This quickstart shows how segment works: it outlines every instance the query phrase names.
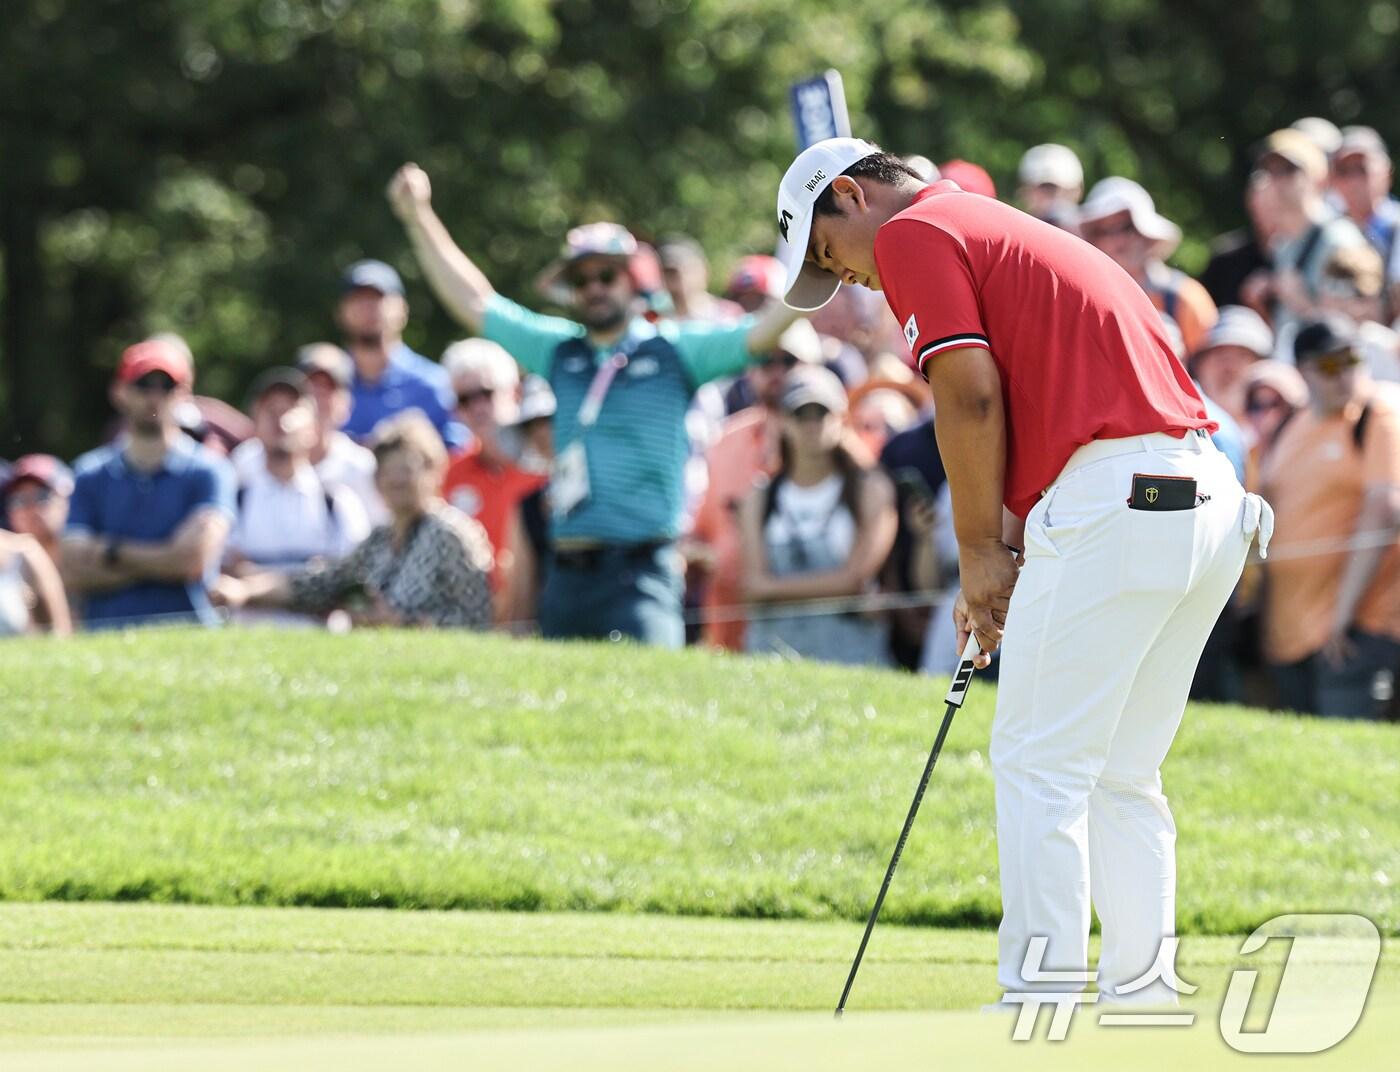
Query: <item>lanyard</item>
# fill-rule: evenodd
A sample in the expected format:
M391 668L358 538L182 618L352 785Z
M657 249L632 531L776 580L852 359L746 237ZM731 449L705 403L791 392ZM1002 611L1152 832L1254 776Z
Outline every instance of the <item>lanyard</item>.
M604 400L617 374L628 362L628 356L621 351L610 356L597 370L579 410L578 419L580 426L585 429L592 427L597 421Z

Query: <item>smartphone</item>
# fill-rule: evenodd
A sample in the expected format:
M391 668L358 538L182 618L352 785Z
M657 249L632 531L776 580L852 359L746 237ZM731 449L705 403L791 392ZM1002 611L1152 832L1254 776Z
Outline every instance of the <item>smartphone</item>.
M911 500L917 500L933 504L935 497L933 491L921 471L912 467L904 467L895 471L892 475L893 480L902 497Z

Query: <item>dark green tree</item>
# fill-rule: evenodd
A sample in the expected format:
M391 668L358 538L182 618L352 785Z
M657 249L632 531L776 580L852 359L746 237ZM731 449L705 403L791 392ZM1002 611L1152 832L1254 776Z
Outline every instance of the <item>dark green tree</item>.
M41 448L71 454L97 443L107 412L105 386L121 347L151 330L176 330L192 341L202 391L235 400L258 367L284 360L299 343L329 336L337 272L355 256L383 256L406 272L414 312L409 341L434 354L457 330L431 302L381 194L395 165L414 158L431 172L443 218L504 290L530 299L530 281L572 223L611 216L648 235L681 230L701 237L721 270L739 253L771 248L773 191L793 148L786 93L790 82L834 65L844 74L857 131L899 151L983 162L1008 195L1020 152L1033 141L1063 140L1081 151L1092 178L1115 172L1138 176L1188 232L1182 264L1199 267L1210 235L1236 223L1249 143L1303 113L1371 123L1400 137L1387 104L1400 90L1400 66L1393 62L1400 12L1395 0L1336 6L1277 0L1150 2L1146 0L888 0L877 6L794 0L7 0L0 56L0 456Z

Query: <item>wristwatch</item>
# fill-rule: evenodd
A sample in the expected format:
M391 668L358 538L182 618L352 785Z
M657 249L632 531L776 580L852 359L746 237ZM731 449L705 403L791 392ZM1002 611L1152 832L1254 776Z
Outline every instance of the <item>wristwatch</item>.
M108 541L105 547L102 558L103 564L109 568L113 568L119 565L120 551L121 544L118 539L113 538Z

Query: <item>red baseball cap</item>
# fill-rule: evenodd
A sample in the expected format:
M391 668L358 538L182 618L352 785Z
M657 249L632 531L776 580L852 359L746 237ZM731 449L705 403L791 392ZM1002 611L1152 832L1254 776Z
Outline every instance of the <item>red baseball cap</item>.
M781 296L785 280L783 267L775 257L758 254L744 256L738 263L728 281L725 293L731 295L747 291L756 290L770 297Z
M114 378L120 383L130 383L152 372L163 372L170 376L179 386L192 387L194 376L193 369L188 357L175 345L164 339L152 338L132 345L123 352Z
M955 159L938 166L940 177L954 181L965 191L993 198L997 196L994 182L986 170L979 165L965 160Z
M21 457L15 461L0 487L0 499L7 497L12 489L23 482L30 481L40 484L64 497L72 494L74 482L72 472L58 457L42 454L30 454Z

